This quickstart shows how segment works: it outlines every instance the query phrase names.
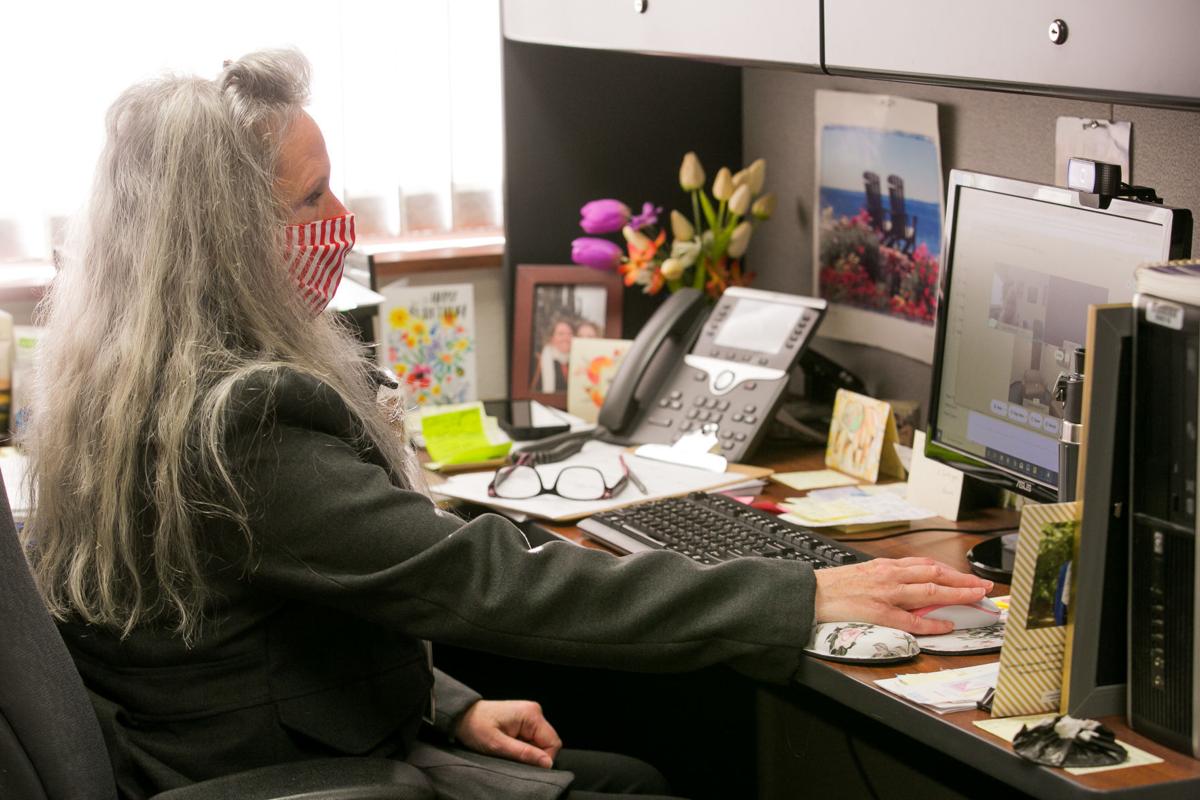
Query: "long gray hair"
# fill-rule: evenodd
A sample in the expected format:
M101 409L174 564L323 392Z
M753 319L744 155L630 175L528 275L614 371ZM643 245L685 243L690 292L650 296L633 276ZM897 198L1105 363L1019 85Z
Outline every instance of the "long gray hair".
M309 67L302 54L281 50L256 52L227 65L216 80L170 76L131 87L118 98L106 115L107 143L99 162L88 212L39 312L49 332L43 337L28 439L34 502L23 536L41 593L53 615L130 631L140 623L166 621L187 640L196 637L208 595L197 537L206 517L226 517L251 541L248 514L223 443L231 390L251 374L298 370L329 384L347 401L399 476L409 472L410 459L376 404L361 347L331 314L314 320L288 277L281 247L286 214L272 186L279 141L307 98Z

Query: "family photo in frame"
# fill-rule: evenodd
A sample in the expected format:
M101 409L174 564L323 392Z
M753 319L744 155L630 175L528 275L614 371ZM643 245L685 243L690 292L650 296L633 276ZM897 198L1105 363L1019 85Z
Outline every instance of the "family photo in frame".
M575 338L618 338L621 332L622 282L619 275L576 266L519 265L517 269L514 306L511 396L515 399L534 399L565 409L571 344Z

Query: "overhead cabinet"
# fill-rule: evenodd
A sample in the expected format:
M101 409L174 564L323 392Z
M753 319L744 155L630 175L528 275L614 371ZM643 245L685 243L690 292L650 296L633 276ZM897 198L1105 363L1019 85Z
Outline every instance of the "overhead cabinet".
M638 0L503 0L503 35L513 41L691 57L747 64L777 64L799 69L820 70L820 0Z
M1195 0L1081 0L980 2L976 0L834 0L824 4L825 70L831 74L884 76L968 86L1024 90L1048 94L1191 107L1200 105L1200 50L1195 46L1200 28L1200 3Z

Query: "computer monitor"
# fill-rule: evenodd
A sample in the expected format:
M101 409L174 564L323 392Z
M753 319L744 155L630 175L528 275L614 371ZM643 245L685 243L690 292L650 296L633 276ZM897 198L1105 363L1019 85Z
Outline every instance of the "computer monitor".
M1112 200L1106 208L1094 207L1088 196L1066 189L959 170L950 171L942 249L944 260L939 287L932 385L926 455L996 485L1046 503L1057 500L1062 409L1053 392L1059 374L1067 370L1070 352L1084 344L1089 304L1129 302L1134 294L1134 268L1142 262L1188 256L1191 237L1191 213L1150 203Z

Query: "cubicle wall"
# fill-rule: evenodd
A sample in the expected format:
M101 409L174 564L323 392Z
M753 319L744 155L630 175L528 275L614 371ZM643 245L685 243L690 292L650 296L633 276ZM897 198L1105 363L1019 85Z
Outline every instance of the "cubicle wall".
M775 218L757 230L749 255L760 288L811 293L814 159L814 92L819 89L891 94L938 103L943 169L963 168L1040 182L1053 182L1055 122L1059 115L1132 121L1132 181L1156 187L1167 203L1200 212L1200 113L1029 94L825 75L787 69L740 67L682 59L505 41L506 277L511 297L512 269L517 263L566 263L571 239L579 235L577 208L589 199L614 196L634 205L652 199L668 208L682 197L676 182L679 157L688 149L698 150L711 177L719 164L740 164L761 156L768 160L768 185L780 200ZM815 347L863 376L875 396L916 400L927 406L930 366L891 352L818 338ZM632 289L627 294L626 336L633 335L655 305Z
M938 103L943 170L962 168L1044 183L1054 183L1055 127L1058 115L1132 121L1131 167L1133 182L1155 187L1168 204L1191 209L1194 217L1200 212L1200 112L1183 111L1055 98L1025 94L808 74L779 70L749 69L743 70L743 133L745 158L767 157L770 188L779 195L777 216L757 231L751 253L761 288L802 293L812 292L812 254L814 179L814 92L823 89L895 95ZM882 350L818 338L816 348L862 375L875 396L921 400L924 414L931 376L929 365Z

